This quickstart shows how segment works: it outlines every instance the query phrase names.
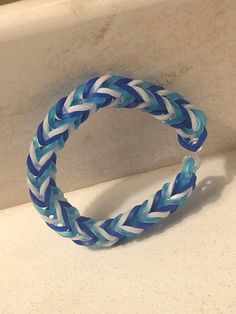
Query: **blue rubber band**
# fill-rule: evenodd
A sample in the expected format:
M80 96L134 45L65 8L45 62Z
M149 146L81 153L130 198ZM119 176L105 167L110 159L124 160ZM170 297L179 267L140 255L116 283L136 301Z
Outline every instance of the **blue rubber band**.
M102 247L108 247L134 237L174 212L186 202L196 185L196 172L198 168L198 161L193 157L186 157L183 161L181 170L177 175L173 183L165 183L162 188L142 203L135 206L130 210L113 218L109 218L103 221L97 221L91 218L80 215L79 211L66 200L62 191L57 187L55 179L56 171L56 152L63 148L70 134L89 118L91 114L107 106L118 108L137 109L150 114L163 123L172 127L176 130L180 145L189 151L196 152L201 148L207 136L206 123L206 115L200 110L195 108L178 93L165 90L162 86L139 80L135 80L118 75L114 76L107 75L90 79L87 83L79 85L68 97L61 98L49 111L48 115L39 125L30 147L30 151L27 160L27 180L32 201L36 209L49 227L63 237L71 239L74 243L85 246Z

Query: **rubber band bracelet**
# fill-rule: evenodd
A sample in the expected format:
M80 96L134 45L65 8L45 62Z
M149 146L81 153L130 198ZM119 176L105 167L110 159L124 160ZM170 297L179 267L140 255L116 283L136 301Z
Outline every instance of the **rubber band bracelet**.
M197 159L189 156L184 158L181 170L172 183L165 183L161 189L141 204L134 206L131 210L112 218L101 221L97 221L91 218L80 215L79 211L68 202L63 193L57 186L55 180L56 170L56 152L63 147L70 134L86 121L90 115L104 107L111 106L118 108L139 109L150 114L163 123L171 126L177 131L179 143L189 151L196 152L201 148L207 136L206 125L206 117L203 112L195 108L178 93L169 91L160 86L151 83L118 76L106 75L90 79L87 83L80 85L66 97L61 98L50 110L46 117L39 125L30 147L30 151L27 160L27 179L30 195L34 205L49 227L63 237L69 238L79 245L98 247L107 247L126 239L130 239L174 212L179 206L184 204L196 185L196 171L199 165Z

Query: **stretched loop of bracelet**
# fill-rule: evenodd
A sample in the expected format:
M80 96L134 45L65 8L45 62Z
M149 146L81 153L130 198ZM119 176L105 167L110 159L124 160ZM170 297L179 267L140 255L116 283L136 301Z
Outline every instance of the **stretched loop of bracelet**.
M195 152L200 150L207 136L206 126L206 117L204 113L194 107L178 93L166 90L161 86L139 80L135 80L119 76L107 75L93 78L86 83L80 85L66 97L59 100L50 110L46 117L39 125L30 147L30 151L27 160L27 179L30 195L34 205L49 227L63 237L69 238L79 245L101 247L107 247L135 236L176 211L178 207L186 202L196 185L196 172L200 164L197 156L188 156L183 161L182 168L173 182L165 183L161 189L151 196L141 204L134 206L131 210L112 218L100 221L80 215L79 211L68 202L63 193L56 184L56 152L64 146L70 134L88 119L90 115L107 106L112 106L116 108L138 109L148 113L163 123L171 126L177 131L179 144L190 151Z

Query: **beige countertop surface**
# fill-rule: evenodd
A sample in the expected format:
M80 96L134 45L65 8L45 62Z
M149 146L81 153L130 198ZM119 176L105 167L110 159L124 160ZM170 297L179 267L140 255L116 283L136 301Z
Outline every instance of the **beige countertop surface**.
M198 185L187 204L165 220L161 226L141 235L135 240L110 249L94 250L78 246L69 240L61 238L46 226L30 203L6 209L0 211L0 297L0 313L29 314L35 313L124 314L154 313L161 314L201 314L236 314L236 207L235 202L236 180L236 150L226 153L205 158L199 171ZM180 166L177 165L107 182L66 194L70 201L80 209L82 213L95 218L104 218L117 212L123 211L147 198L175 175Z

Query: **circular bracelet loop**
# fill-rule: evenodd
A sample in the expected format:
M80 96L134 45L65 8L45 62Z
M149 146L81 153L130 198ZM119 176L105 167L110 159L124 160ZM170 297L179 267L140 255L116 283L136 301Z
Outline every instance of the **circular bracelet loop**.
M71 92L68 97L63 97L52 107L46 117L40 124L30 146L30 150L27 160L27 180L31 197L34 205L49 227L62 236L69 238L79 245L98 247L106 247L135 236L175 211L179 205L184 204L195 187L196 181L196 171L199 166L198 161L193 157L184 157L182 168L172 183L165 183L161 189L141 204L134 206L131 210L112 218L101 221L97 221L91 218L80 215L79 211L66 200L62 191L57 187L55 179L56 171L56 151L63 147L71 132L75 130L93 113L106 106L112 106L118 108L139 109L150 114L155 118L176 129L179 143L188 150L194 152L200 150L207 136L206 126L206 117L203 112L195 108L178 93L169 91L160 86L139 80L135 80L119 76L107 75L93 78L86 83L79 85L77 89Z

